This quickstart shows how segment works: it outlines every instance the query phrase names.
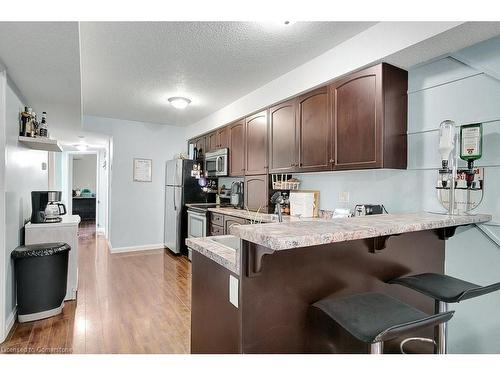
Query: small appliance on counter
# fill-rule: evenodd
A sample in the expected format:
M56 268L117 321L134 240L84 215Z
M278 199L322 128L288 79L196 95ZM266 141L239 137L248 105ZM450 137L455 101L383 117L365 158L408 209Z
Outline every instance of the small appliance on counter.
M231 186L230 199L230 204L234 207L243 209L244 207L244 183L241 181L234 181Z
M32 203L32 208L31 223L35 224L38 223L54 223L61 222L62 220L61 216L67 213L65 205L61 203L60 204L62 193L61 191L32 191L31 195Z
M383 214L384 212L388 213L387 212L385 208L384 205L364 204L359 204L355 206L354 215L357 216L364 216L368 215Z

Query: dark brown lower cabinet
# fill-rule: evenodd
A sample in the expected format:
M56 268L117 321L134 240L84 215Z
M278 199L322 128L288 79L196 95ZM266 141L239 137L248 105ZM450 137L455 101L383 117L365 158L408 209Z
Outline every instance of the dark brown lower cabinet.
M230 231L233 226L242 225L249 223L246 219L225 215L224 216L224 234L228 235L232 233Z
M267 212L268 206L268 183L269 175L265 175L245 176L244 184L245 188L244 197L245 203L245 207L252 211Z
M240 276L236 275L198 252L193 251L192 272L192 306L191 353L246 353L250 354L267 353L367 353L368 346L355 338L321 312L311 308L311 304L328 296L340 297L357 293L376 292L389 295L430 314L434 312L434 300L400 286L390 285L386 281L403 275L427 272L444 273L444 243L432 229L393 236L386 242L386 248L374 254L367 245L375 239L355 240L276 252L263 256L260 273L249 273L253 268L253 261L269 249L243 241L240 253ZM433 327L428 327L390 339L384 343L384 353L399 353L400 342L409 336L433 338ZM239 279L239 308L229 303L229 275ZM414 353L432 353L433 345L409 346Z

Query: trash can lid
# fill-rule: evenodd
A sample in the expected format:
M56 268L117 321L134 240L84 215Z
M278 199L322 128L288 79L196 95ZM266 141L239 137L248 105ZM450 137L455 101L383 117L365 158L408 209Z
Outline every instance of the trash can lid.
M60 242L58 243L46 243L27 245L17 247L11 254L11 258L15 259L33 257L37 257L48 256L56 254L62 252L71 250L71 247L66 243Z

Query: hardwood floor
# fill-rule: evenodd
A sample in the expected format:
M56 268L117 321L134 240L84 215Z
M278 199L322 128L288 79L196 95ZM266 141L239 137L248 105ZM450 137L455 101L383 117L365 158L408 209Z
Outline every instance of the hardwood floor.
M63 314L44 320L14 325L6 341L0 345L0 353L190 353L190 327L191 265L185 257L175 257L163 249L110 255L104 236L96 236L94 224L82 223L79 232L79 287L77 301L68 301L65 305Z

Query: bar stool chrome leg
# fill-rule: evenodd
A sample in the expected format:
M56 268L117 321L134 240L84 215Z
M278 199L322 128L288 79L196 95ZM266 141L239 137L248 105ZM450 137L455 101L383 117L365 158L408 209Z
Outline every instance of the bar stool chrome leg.
M435 349L435 354L447 354L447 322L442 323L435 327L434 332L436 344ZM448 311L448 303L436 300L435 301L435 313L443 313Z
M383 354L383 341L378 341L380 342L371 343L370 346L370 354Z

